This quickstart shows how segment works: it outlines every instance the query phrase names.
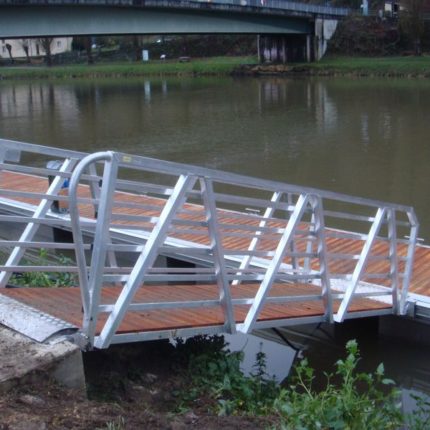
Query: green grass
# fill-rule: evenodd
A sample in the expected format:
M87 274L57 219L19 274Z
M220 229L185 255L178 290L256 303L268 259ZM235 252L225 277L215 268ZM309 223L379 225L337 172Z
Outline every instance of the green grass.
M147 63L140 62L138 63L108 63L89 65L73 65L48 67L44 66L32 66L0 67L0 79L52 79L98 77L143 76L155 76L166 75L171 76L194 75L228 75L238 66L242 64L251 64L256 63L256 58L252 57L214 57L202 59L192 59L188 62L171 61L151 61Z
M374 58L364 57L348 57L324 58L319 62L305 65L309 70L316 73L343 74L367 75L386 76L419 76L430 77L430 56L424 56L418 57L410 56L404 57L378 57Z
M80 64L48 67L44 66L30 66L24 65L12 67L4 66L0 67L0 79L58 79L81 78L105 78L149 76L228 76L242 64L257 65L257 59L253 56L248 57L218 57L193 59L189 62L182 63L177 60L141 62L135 63L128 62L108 63L97 63L93 65ZM327 57L318 62L313 63L289 64L285 66L287 72L292 72L296 75L342 75L365 76L402 77L430 77L430 56L412 57ZM258 67L266 68L265 64Z

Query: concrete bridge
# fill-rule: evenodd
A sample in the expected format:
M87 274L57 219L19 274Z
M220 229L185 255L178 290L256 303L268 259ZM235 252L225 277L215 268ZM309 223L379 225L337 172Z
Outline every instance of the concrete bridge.
M328 7L280 0L219 0L215 1L153 0L0 0L0 39L13 38L53 36L124 34L251 34L261 35L259 44L262 60L279 62L294 61L310 61L321 58L326 50L327 42L335 31L338 20L349 14L349 9Z

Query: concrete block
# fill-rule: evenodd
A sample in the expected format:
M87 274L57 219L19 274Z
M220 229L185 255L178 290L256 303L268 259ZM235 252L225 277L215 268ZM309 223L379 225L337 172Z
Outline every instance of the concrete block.
M85 379L82 358L82 354L78 346L66 340L59 341L51 344L42 344L28 338L0 324L0 391L4 391L22 383L31 382L46 381L46 379L52 378L64 386L79 390L85 393Z

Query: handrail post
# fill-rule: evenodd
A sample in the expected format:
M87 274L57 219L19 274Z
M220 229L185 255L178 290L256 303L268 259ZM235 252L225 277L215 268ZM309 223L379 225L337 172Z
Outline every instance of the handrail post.
M396 213L394 209L390 209L387 211L388 231L389 249L389 253L390 269L389 274L391 282L392 302L393 313L398 315L399 311L399 305L398 282L398 259L397 238L396 217Z
M88 285L88 275L86 258L84 248L83 236L80 223L80 217L78 205L78 191L80 179L87 167L98 161L106 161L112 159L112 152L107 151L92 154L85 157L78 163L71 177L69 188L69 212L75 247L75 255L78 268L78 273L82 302L84 313L84 317L90 313L90 293Z
M112 211L114 204L114 196L118 167L118 163L113 153L111 153L109 158L105 161L102 186L100 196L99 210L94 237L88 286L90 302L89 312L84 315L83 329L92 344L93 342L98 316L98 308L100 301L101 288L103 285L103 275L107 253L107 246L110 242L110 223Z
M328 255L325 232L325 226L323 204L322 200L320 196L314 196L311 201L313 210L314 228L318 242L318 246L317 253L319 261L319 268L321 280L322 293L326 320L331 323L333 322L333 307L331 291L330 275L328 261Z
M417 242L418 236L419 225L414 211L410 209L407 213L408 218L411 225L409 239L406 261L402 286L402 289L400 301L400 314L405 315L407 311L406 306L407 297L413 269L415 250Z
M211 244L210 245L213 252L215 270L217 282L219 288L220 300L224 315L225 321L225 327L228 333L236 334L236 324L229 283L227 277L222 243L217 220L217 211L211 179L205 178L200 180L202 195L206 212L206 216Z

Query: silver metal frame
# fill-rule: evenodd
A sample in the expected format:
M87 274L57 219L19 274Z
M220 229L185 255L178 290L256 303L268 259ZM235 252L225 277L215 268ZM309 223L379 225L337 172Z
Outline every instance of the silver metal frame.
M0 189L0 222L17 222L26 226L18 238L0 241L0 247L13 248L13 253L0 268L0 280L3 287L12 272L37 270L77 272L79 276L84 315L82 332L94 347L103 348L116 343L184 335L241 331L247 333L262 327L287 325L307 321L340 321L354 317L392 313L405 315L419 223L412 207L387 203L176 163L108 151L90 155L0 139L0 173L4 170L41 176L55 175L45 193ZM182 308L221 308L224 322L218 326L169 331L117 334L118 328L128 312ZM185 301L135 302L137 289L183 281L200 284L211 283L218 286L218 299ZM319 300L324 308L324 315L286 320L264 321L260 318L265 306L271 303L284 304ZM30 248L75 249L76 266L22 265L22 259ZM53 243L36 237L41 225L73 230L74 244ZM20 152L62 159L62 168L57 172L17 161ZM349 313L351 302L358 297L389 302L392 309ZM198 264L194 269L159 267L154 264L160 255ZM101 288L113 283L123 288L114 305L101 304ZM361 252L354 254L332 251L334 241L353 241ZM296 296L288 288L296 283L320 286L320 292ZM239 299L233 293L244 283L257 284L256 293ZM69 214L56 214L49 209L53 200L68 200ZM245 321L236 322L235 306L249 305ZM82 205L92 205L98 219L82 217ZM63 179L70 178L69 197L58 196ZM285 292L280 298L269 295L274 284L281 285ZM100 313L110 314L98 335L96 328ZM341 301L338 312L333 311L334 299ZM40 201L37 205L26 203L25 197ZM86 186L88 198L80 193ZM345 221L352 224L345 230Z

